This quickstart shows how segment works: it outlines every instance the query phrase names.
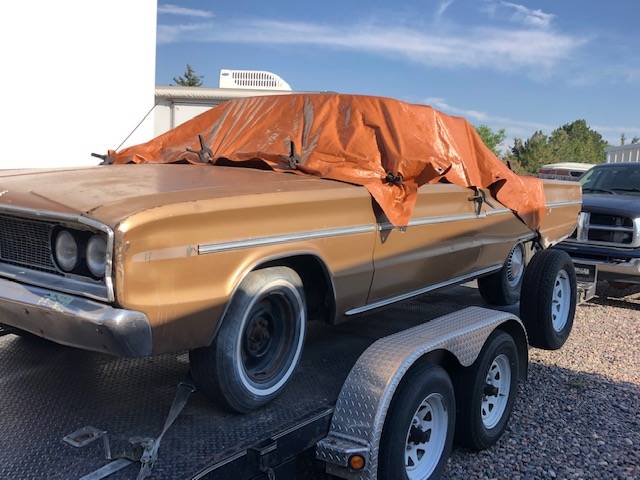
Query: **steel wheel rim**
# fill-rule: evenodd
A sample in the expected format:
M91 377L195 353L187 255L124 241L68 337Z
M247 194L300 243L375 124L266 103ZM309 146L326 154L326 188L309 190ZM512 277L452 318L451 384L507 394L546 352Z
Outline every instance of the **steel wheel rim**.
M512 251L509 256L507 263L507 281L511 287L517 286L520 281L522 277L524 270L524 253L521 245L517 245Z
M410 480L422 480L428 478L435 470L440 460L446 444L448 425L448 414L442 394L436 393L430 393L421 403L414 413L406 438L404 459L406 474Z
M279 282L268 287L255 296L243 319L243 325L241 333L237 338L236 351L236 364L240 379L245 388L255 395L260 396L268 396L279 390L287 381L291 375L301 354L306 324L306 318L303 301L296 289L285 282ZM288 341L278 342L279 357L274 361L280 366L273 365L273 373L262 378L256 378L247 367L247 351L250 350L247 343L246 330L252 320L251 316L255 311L256 307L260 309L260 304L267 296L276 300L283 309L282 311L294 325L290 324L284 329L290 330L282 336L292 340L292 348L287 351L286 345ZM296 308L285 300L287 291L294 296L295 302L300 309L296 314Z
M555 280L553 289L551 309L552 321L552 325L555 331L559 333L564 329L567 324L571 302L571 288L568 273L563 269L558 272Z
M487 429L492 429L499 423L505 413L509 398L511 383L511 365L508 357L504 354L499 354L493 361L488 369L482 395L481 407L481 413L483 424Z

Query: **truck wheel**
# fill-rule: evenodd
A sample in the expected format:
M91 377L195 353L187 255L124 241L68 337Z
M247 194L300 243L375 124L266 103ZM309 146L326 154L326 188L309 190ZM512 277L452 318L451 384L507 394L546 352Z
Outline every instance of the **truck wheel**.
M458 401L457 408L456 443L474 450L483 450L496 443L505 430L513 408L517 392L519 369L519 359L516 345L512 337L504 331L497 330L490 336L474 364L460 372L455 381Z
M485 301L492 305L512 305L517 303L520 299L520 295L525 267L525 252L523 244L517 244L510 252L502 268L498 271L492 274L478 279L478 285L479 291Z
M570 257L566 252L554 249L539 251L535 254L525 272L523 283L523 293L520 306L520 315L528 334L530 344L534 347L551 350L559 349L567 340L572 329L577 300L577 287L574 267Z
M280 393L292 375L300 359L306 328L306 310L302 281L295 271L286 267L272 267L250 272L239 286L229 305L217 335L210 346L190 351L190 359L192 375L199 389L212 400L222 399L229 409L239 412L246 412L265 405Z
M455 400L453 387L450 378L444 369L435 365L426 365L412 370L406 375L394 396L385 421L380 445L378 478L386 479L422 480L439 478L445 466L452 447L455 422Z

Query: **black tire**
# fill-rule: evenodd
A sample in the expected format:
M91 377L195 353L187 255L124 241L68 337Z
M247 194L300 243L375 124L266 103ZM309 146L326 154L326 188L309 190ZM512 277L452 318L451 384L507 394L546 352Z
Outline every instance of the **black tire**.
M474 364L463 370L456 376L455 381L457 404L456 443L467 448L478 451L488 448L497 442L506 429L517 395L520 367L517 347L512 337L504 331L496 330L488 339ZM509 389L504 410L493 419L498 423L486 425L484 417L488 423L491 412L491 404L483 403L483 401L499 397L486 395L487 378L494 363L500 356L501 364L506 356L510 370L509 378L503 380L509 385ZM490 393L500 395L499 388Z
M211 400L221 400L228 409L242 413L256 409L268 403L280 393L290 379L300 359L306 328L306 309L302 281L295 271L286 267L272 267L250 272L239 286L228 307L216 337L210 346L190 351L191 372L198 388Z
M478 289L484 300L489 304L503 306L516 304L520 299L523 277L525 254L524 244L517 244L509 253L502 268L498 271L494 273L478 279ZM514 267L511 263L515 255L519 255L522 262L521 267L514 272Z
M424 477L425 480L440 478L450 454L453 442L455 423L455 397L452 383L446 371L437 365L422 365L414 368L407 373L398 389L395 393L385 420L380 444L379 455L378 478L382 480L403 480L408 478L405 462L405 455L407 443L407 436L413 420L421 403L433 394L440 396L443 405L447 414L446 425L447 430L442 451L435 467L431 473Z
M571 333L577 301L577 287L574 266L570 257L566 252L554 248L536 253L525 271L520 308L520 316L526 328L530 345L538 348L550 350L559 349L566 341ZM565 285L570 297L562 310L567 315L557 315L557 310L552 313L552 305L555 310L560 303L554 301L554 291L557 283L561 277L561 271L567 276L562 280ZM554 318L559 318L563 321L557 321L554 327Z

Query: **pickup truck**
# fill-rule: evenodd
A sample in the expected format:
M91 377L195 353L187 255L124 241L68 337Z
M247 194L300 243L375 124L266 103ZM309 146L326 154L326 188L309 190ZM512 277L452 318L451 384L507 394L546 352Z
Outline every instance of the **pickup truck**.
M583 192L583 204L576 229L566 241L561 243L556 247L566 251L576 262L598 265L598 279L621 284L640 284L640 163L614 163L598 165L586 173L580 180Z

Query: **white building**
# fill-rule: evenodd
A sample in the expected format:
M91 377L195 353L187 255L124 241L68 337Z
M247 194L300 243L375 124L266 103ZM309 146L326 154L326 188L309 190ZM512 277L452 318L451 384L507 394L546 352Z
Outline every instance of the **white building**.
M93 1L59 0L52 2L25 0L5 5L0 20L0 41L2 48L0 67L0 89L3 93L2 110L0 169L34 167L63 167L97 164L98 160L90 156L91 152L105 153L107 149L117 147L154 104L157 0L127 0ZM148 118L127 141L126 145L148 140L153 136L153 118Z
M223 69L220 73L219 88L167 86L157 86L155 90L154 133L157 136L173 128L218 104L226 100L243 97L282 94L292 93L291 88L287 82L277 75L267 71L231 70Z
M605 148L606 153L607 163L637 162L640 162L640 144L627 144L629 145L615 146Z

